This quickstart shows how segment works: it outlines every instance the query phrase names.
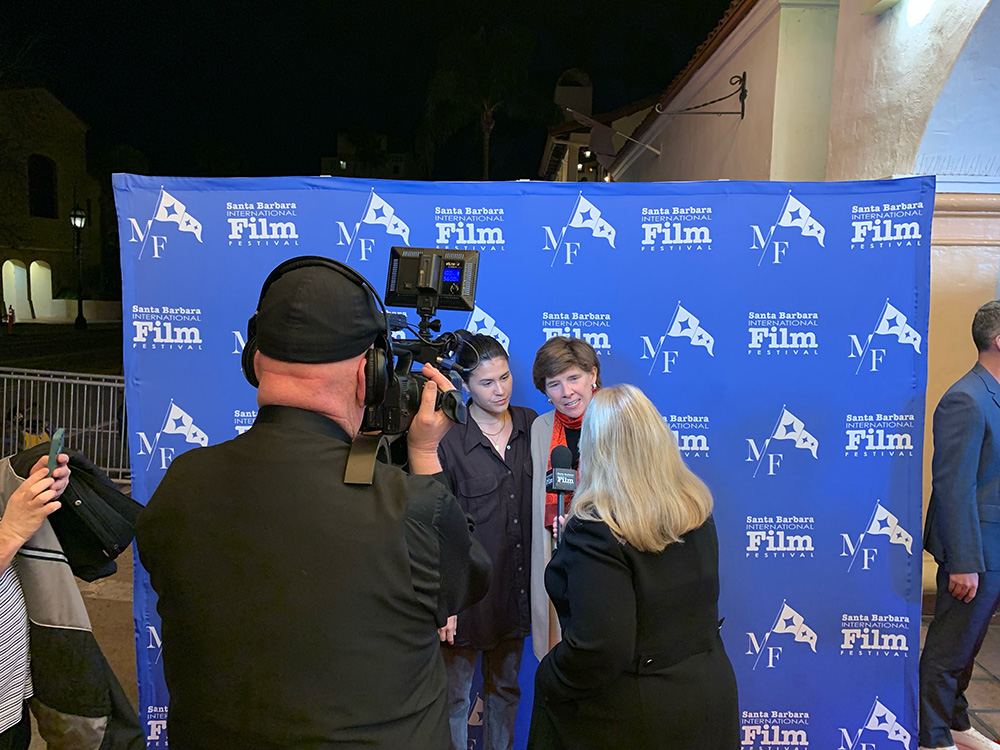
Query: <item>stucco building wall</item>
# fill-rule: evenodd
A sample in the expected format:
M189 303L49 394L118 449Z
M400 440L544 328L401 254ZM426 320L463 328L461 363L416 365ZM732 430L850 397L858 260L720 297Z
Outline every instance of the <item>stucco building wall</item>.
M865 0L841 0L830 119L827 180L874 179L912 172L930 115L951 71L974 27L990 0L967 0L931 3L926 17L919 18L914 4L905 0L879 16L862 15Z
M0 279L0 298L14 305L17 317L23 321L36 315L28 301L31 297L29 268L34 261L46 262L51 270L52 290L41 295L44 299L61 288L75 286L76 272L72 249L74 232L69 215L75 203L88 210L87 224L81 234L81 245L85 267L98 264L100 256L99 184L86 171L86 125L45 89L15 89L0 92L0 132L10 135L0 141L2 156L0 171L0 269L8 261L16 261L25 269L24 273L15 272L8 263ZM29 209L28 160L31 155L47 156L56 166L56 218L32 216ZM10 289L16 277L18 289Z
M734 33L727 37L720 47L667 106L669 110L681 109L728 94L733 88L729 82L732 76L747 72L749 94L746 119L740 120L739 116L685 115L661 115L640 139L661 151L659 157L633 143L626 146L630 159L625 160L612 173L614 181L663 181L729 179L768 180L771 173L771 147L780 25L780 4L775 0L765 0L756 4ZM730 110L739 108L738 102L734 96L715 108Z

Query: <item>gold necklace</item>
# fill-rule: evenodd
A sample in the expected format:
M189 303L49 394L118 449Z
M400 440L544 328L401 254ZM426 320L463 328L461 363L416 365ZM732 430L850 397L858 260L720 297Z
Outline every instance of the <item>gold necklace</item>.
M504 412L503 417L500 421L501 427L497 432L493 433L489 433L485 431L482 424L477 421L477 424L480 428L483 434L489 438L493 438L499 436L504 430L506 426L507 418L507 412Z
M507 412L503 412L503 417L500 421L500 429L495 432L487 432L479 422L475 423L479 425L479 429L487 438L493 438L500 434L507 426ZM496 422L492 423L496 425Z

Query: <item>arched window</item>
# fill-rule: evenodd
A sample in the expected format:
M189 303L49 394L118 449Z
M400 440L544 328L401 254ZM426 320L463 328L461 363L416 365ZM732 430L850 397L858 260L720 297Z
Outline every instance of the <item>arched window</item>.
M48 263L41 261L32 261L28 269L28 275L30 282L31 300L35 318L44 318L59 317L54 313L52 294L52 278L51 267Z
M28 157L29 212L31 216L46 218L58 218L57 185L57 169L54 161L42 155L34 154Z
M8 260L1 265L0 270L3 287L3 303L5 311L12 306L15 311L16 319L25 320L32 318L28 298L28 270L23 262L15 260Z

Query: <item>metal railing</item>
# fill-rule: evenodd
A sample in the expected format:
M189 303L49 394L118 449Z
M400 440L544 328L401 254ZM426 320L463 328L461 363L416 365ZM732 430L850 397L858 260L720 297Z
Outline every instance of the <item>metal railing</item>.
M65 450L82 453L100 467L116 482L128 483L131 477L123 377L23 369L0 368L0 456L6 456L49 440L56 429L65 428Z

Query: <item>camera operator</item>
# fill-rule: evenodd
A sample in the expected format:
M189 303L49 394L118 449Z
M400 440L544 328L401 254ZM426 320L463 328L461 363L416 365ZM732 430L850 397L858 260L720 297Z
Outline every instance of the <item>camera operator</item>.
M371 485L345 485L344 474L352 440L361 427L370 375L365 366L386 321L373 296L345 266L316 258L302 268L291 261L278 267L265 284L255 321L259 413L252 429L230 441L183 454L173 462L139 520L137 548L159 598L165 676L170 695L168 734L172 750L360 747L437 749L449 747L445 676L436 628L483 596L489 584L490 563L481 546L471 538L469 522L441 478L436 446L452 424L435 406L436 392L453 388L446 378L428 365L421 404L408 433L409 473L379 462Z

